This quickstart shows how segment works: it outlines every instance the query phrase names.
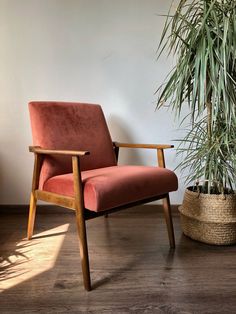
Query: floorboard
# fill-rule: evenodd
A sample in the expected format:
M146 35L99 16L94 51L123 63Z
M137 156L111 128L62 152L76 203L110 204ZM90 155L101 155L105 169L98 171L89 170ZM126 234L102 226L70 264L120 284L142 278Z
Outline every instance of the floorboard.
M63 209L57 207L40 209L36 219L35 234L34 239L30 241L25 240L26 231L27 215L22 211L11 213L6 211L0 212L0 313L122 313L202 313L236 313L236 246L220 247L207 245L193 241L183 235L180 228L178 213L174 212L174 222L177 246L175 251L169 250L167 233L162 213L153 206L141 206L110 215L108 218L101 217L87 222L87 228L93 289L90 293L83 290L77 233L73 211Z

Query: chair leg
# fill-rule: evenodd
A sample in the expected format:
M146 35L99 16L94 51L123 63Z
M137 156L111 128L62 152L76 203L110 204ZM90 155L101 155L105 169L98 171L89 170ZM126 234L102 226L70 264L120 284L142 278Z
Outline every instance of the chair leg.
M82 270L84 283L84 286L87 291L91 291L91 284L90 273L89 262L88 251L86 231L86 227L84 215L84 209L83 192L81 176L80 167L80 161L78 157L79 156L73 156L72 159L72 164L74 181L75 201L76 218L78 230L79 240L80 253Z
M79 211L77 211L76 217L78 230L79 240L80 253L82 270L83 276L84 286L87 291L90 291L91 289L90 269L89 264L88 248L87 244L86 227L85 221L83 216L82 215L81 216Z
M34 192L31 192L30 203L29 214L28 221L28 225L27 236L28 240L30 240L33 234L35 218L36 211L36 207L37 199L35 197Z
M170 204L169 193L163 200L164 215L165 217L168 233L169 240L170 246L171 248L175 248L175 239L173 225L171 212L171 208Z

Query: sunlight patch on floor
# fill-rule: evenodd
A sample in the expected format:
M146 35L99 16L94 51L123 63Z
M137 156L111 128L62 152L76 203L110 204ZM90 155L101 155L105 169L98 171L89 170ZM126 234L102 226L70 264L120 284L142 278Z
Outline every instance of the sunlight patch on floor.
M8 250L3 252L3 254L0 258L0 293L16 285L32 278L52 268L56 261L65 237L67 231L69 227L69 224L64 224L55 228L36 234L32 240L23 239L22 241L8 245Z

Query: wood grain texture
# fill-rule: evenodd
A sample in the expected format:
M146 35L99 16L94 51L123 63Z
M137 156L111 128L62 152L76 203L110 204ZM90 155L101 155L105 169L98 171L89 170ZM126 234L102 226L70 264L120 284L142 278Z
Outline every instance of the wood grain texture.
M163 149L157 149L157 153L158 165L160 167L165 168L165 158Z
M175 147L173 146L175 145L163 144L141 144L125 143L117 142L113 142L113 143L116 147L137 148L155 149L167 149Z
M80 256L83 276L84 286L87 291L91 291L90 269L89 264L88 247L87 242L86 227L84 213L84 207L83 192L79 158L73 155L72 160L73 176L75 196L75 202L76 218L79 240Z
M34 154L34 165L32 181L32 185L30 199L30 203L29 214L27 232L27 238L29 239L32 237L33 233L34 226L35 220L36 211L37 197L35 191L38 187L39 183L40 169L41 171L42 161L42 156L38 155L39 154Z
M44 149L38 146L29 146L29 151L37 154L48 155L60 155L77 156L81 156L88 155L91 153L88 151L82 151L66 150L62 150L48 149Z
M164 215L167 227L168 234L170 246L170 248L174 249L175 247L175 240L173 224L172 217L170 201L169 194L162 200L163 203Z
M27 221L27 214L22 211L13 215L3 211L0 217L0 250L1 262L0 285L0 313L115 313L156 313L231 314L236 313L236 266L235 262L236 246L222 247L207 245L193 241L183 236L180 228L178 214L174 212L174 222L176 233L176 251L170 251L162 212L154 206L141 206L109 215L108 220L101 217L87 222L87 233L89 246L91 273L94 289L89 293L84 290L81 270L79 265L80 261L76 222L74 218L74 211L56 207L38 208L34 239L29 242L24 240Z
M75 199L71 197L58 194L50 192L40 190L36 190L35 193L36 196L38 200L40 200L60 206L68 208L75 209Z

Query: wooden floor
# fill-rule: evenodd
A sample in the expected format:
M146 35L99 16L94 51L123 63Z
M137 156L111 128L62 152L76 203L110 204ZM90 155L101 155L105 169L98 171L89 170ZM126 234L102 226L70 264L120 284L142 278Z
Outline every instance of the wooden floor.
M0 254L1 258L0 289L0 313L155 313L236 313L236 246L226 247L216 247L194 242L181 234L178 215L174 213L174 224L176 232L177 247L174 252L169 250L167 234L162 214L153 207L144 206L113 214L107 219L103 217L87 222L92 282L94 289L90 292L83 291L77 235L73 211L57 208L40 208L37 218L35 238L29 242L25 240L27 218L25 213L12 214L8 213L0 214Z

